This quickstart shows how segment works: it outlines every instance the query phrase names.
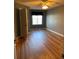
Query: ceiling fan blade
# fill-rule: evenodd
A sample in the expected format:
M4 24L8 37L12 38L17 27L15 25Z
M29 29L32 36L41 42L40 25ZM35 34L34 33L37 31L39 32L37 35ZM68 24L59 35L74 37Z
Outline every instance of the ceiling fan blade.
M43 2L49 1L47 0L40 0Z
M33 1L29 2L26 2L27 5L35 6L41 4L41 1Z

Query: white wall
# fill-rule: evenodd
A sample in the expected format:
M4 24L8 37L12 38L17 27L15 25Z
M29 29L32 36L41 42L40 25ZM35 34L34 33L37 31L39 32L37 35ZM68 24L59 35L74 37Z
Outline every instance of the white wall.
M53 9L49 10L48 9L46 21L47 28L54 31L64 35L64 6L59 6L61 7L57 7Z

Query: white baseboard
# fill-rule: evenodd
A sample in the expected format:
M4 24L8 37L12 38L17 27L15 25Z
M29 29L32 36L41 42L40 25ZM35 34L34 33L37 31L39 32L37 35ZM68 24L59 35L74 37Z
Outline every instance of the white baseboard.
M54 31L47 28L46 27L47 30L56 34L62 37L64 37L64 35Z

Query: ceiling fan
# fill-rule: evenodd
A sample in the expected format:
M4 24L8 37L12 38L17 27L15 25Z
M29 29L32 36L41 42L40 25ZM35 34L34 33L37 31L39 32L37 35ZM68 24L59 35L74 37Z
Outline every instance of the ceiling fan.
M42 2L42 9L48 9L49 5L50 7L52 2L53 4L53 0L41 0Z
M46 5L47 6L51 6L52 3L53 5L54 1L52 0L41 0L40 4L43 6Z

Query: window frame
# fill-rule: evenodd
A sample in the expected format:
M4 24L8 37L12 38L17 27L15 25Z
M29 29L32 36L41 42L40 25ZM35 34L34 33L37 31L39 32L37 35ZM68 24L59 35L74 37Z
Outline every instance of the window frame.
M32 15L32 25L42 25L43 23L43 15ZM37 21L36 22L38 23L34 24L33 20L33 16L37 16ZM41 23L39 23L39 16L42 16Z

